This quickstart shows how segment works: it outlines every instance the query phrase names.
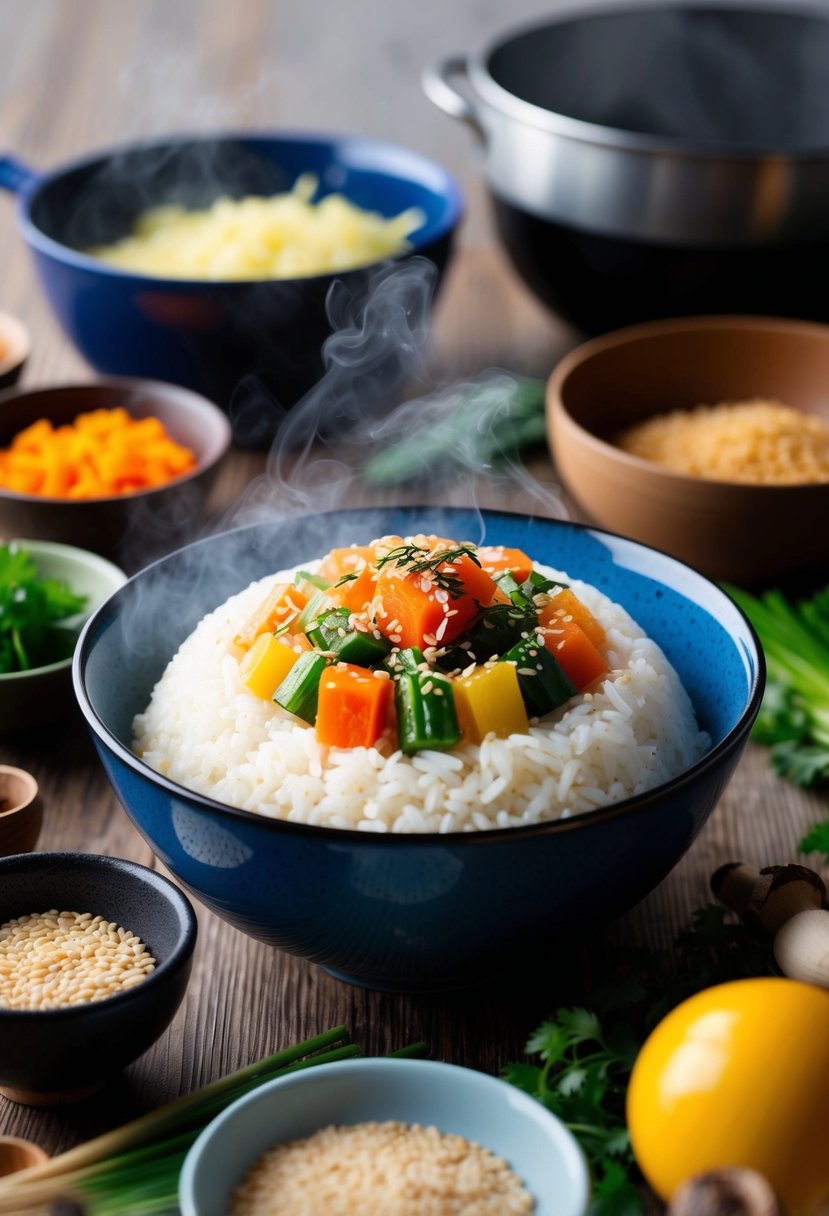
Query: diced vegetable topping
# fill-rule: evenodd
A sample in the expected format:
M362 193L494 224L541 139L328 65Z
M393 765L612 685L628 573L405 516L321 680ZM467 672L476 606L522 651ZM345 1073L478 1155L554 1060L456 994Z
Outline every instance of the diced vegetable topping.
M476 546L435 536L385 537L365 546L332 550L314 571L300 571L292 584L275 584L235 639L247 651L240 666L246 688L314 726L319 742L339 748L372 747L386 734L406 753L450 749L462 742L481 743L489 734L502 738L527 732L530 722L557 710L607 671L604 629L568 586L539 574L521 550Z
M315 650L299 655L296 661L273 695L273 700L287 711L312 724L316 721L320 679L324 671L329 665L329 659Z
M484 570L495 577L500 572L506 571L510 573L518 584L524 582L532 572L533 566L532 561L522 550L500 546L480 546L477 551L477 555Z
M497 663L491 666L478 667L472 674L457 679L454 684L456 710L464 739L478 744L490 733L503 739L514 733L527 733L529 725L515 667L509 663Z
M564 703L577 693L577 689L556 660L537 635L533 634L529 639L523 639L503 655L501 661L514 664L522 697L529 715L538 718L542 717Z
M266 596L243 625L235 639L235 644L243 649L249 648L260 634L273 633L278 627L291 625L299 616L307 603L308 597L301 589L293 584L275 583Z
M556 628L561 620L572 619L582 630L595 647L601 646L605 640L605 630L594 616L569 588L563 588L552 595L548 603L541 607L538 614L539 622L546 627Z
M246 653L240 665L240 673L244 684L255 696L269 700L300 657L287 642L275 637L271 634L261 634Z
M316 735L321 743L342 748L369 747L374 745L387 727L392 696L392 680L385 670L369 671L344 662L325 670L319 684L319 693L316 720Z
M402 651L399 656L401 670L396 683L395 696L399 746L407 755L425 749L447 751L461 741L461 735L456 712L452 684L450 680L434 671L425 660L421 651L413 648Z
M563 670L580 692L608 671L608 662L593 644L575 620L558 620L553 627L543 629L544 644L551 652Z

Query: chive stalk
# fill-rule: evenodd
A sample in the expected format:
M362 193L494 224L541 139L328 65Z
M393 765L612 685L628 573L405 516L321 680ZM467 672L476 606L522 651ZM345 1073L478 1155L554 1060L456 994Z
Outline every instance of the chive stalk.
M268 1080L311 1066L360 1055L357 1046L349 1042L346 1028L339 1026L232 1073L106 1134L55 1157L44 1164L27 1169L0 1181L0 1213L13 1216L68 1195L81 1197L89 1216L163 1216L168 1198L175 1202L180 1165L189 1146L207 1123L232 1102ZM147 1165L151 1159L153 1169L148 1179Z

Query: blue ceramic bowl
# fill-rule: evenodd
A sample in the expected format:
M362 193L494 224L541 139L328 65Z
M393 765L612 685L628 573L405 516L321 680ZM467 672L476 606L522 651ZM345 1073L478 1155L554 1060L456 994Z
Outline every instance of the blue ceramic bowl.
M41 175L11 157L0 158L0 186L18 194L18 226L32 253L41 283L65 332L93 367L103 373L154 378L185 385L246 416L236 429L247 443L268 439L286 410L318 381L323 371L321 348L331 329L325 302L335 278L356 302L364 297L378 265L344 273L297 279L228 282L164 279L123 272L81 252L124 235L139 212L165 201L203 207L221 195L271 194L288 190L299 175L308 171L319 177L319 196L340 191L356 205L389 216L417 206L426 220L410 239L411 253L423 256L442 274L464 205L458 185L441 166L414 151L381 141L354 136L278 133L204 136L133 145L82 160ZM251 375L263 400L258 410L249 404Z
M317 962L343 978L372 987L397 989L457 986L492 972L522 949L536 949L618 915L650 891L684 854L717 802L743 750L762 696L765 666L755 633L732 601L714 584L677 560L629 540L578 525L509 514L434 508L344 511L245 528L203 540L145 569L110 599L87 626L74 655L75 690L107 773L130 816L166 866L213 910L247 933ZM350 542L365 543L377 535L422 531L518 547L537 559L592 583L625 606L674 663L714 744L701 760L662 786L602 810L537 826L451 835L381 835L305 826L259 817L187 791L147 767L130 752L131 724L173 653L202 616L252 580Z
M590 1188L587 1163L569 1130L538 1102L503 1081L472 1070L434 1061L372 1058L322 1065L267 1083L234 1103L206 1127L189 1151L181 1175L179 1193L182 1216L226 1216L232 1192L256 1158L276 1143L306 1137L329 1125L344 1126L370 1121L393 1121L437 1127L443 1133L460 1135L505 1159L536 1201L535 1216L585 1216Z

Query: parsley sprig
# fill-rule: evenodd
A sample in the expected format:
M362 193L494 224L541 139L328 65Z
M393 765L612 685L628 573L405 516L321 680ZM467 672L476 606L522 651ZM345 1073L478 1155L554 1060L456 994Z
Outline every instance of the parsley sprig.
M379 570L390 564L395 568L406 569L407 574L416 574L427 573L436 587L443 590L453 599L459 599L464 593L464 585L460 576L453 571L440 568L449 565L465 556L480 568L481 563L472 544L465 543L455 547L438 552L434 552L426 547L413 544L403 544L392 549L377 560L376 565Z
M704 988L733 979L772 973L775 969L769 942L759 941L722 906L711 904L695 911L691 923L676 936L671 952L631 947L614 950L612 972L591 991L593 1008L563 1007L533 1032L524 1050L538 1061L509 1063L502 1072L504 1078L545 1105L567 1125L578 1140L590 1164L593 1177L592 1216L639 1216L642 1210L641 1181L632 1155L625 1117L625 1095L634 1060L647 1034L676 1004Z
M64 659L72 653L77 632L67 625L85 606L88 597L75 594L67 584L59 580L41 577L30 554L16 544L0 544L0 673L24 671Z

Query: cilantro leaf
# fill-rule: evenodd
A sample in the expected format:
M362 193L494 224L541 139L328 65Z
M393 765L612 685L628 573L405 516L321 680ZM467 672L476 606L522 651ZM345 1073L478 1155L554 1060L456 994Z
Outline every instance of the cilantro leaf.
M726 908L711 903L696 910L689 923L676 935L671 952L619 946L614 952L613 967L592 990L594 1008L562 1007L527 1038L526 1051L542 1063L510 1063L501 1075L557 1115L573 1132L590 1164L594 1182L590 1216L639 1216L642 1210L641 1181L632 1154L625 1116L626 1089L636 1056L648 1032L676 1004L704 988L732 979L772 973L775 969L770 942L756 940ZM813 844L829 847L829 821L813 830Z
M829 820L813 824L809 831L800 842L799 847L801 852L805 853L816 852L823 853L829 862Z

